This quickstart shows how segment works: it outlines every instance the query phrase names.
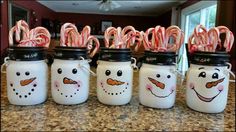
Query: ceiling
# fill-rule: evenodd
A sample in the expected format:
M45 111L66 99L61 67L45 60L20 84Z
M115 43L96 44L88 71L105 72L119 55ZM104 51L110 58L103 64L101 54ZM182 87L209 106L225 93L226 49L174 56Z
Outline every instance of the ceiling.
M124 1L112 0L112 1L114 5L114 1L117 6L117 4L121 7L116 8L112 10L108 11L99 10L99 4L103 0L90 0L84 1L86 0L74 1L54 1L38 0L38 2L51 9L56 12L80 13L94 14L98 14L119 15L127 15L148 16L156 16L161 14L168 10L169 10L174 6L176 6L186 1L181 0L168 0L164 1L158 0L147 1L143 0L139 1Z

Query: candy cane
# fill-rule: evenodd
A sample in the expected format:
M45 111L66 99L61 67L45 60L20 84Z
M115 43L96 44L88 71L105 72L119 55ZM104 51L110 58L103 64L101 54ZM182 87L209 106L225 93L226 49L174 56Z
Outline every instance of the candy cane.
M82 43L81 41L81 47L85 47L87 43L88 39L88 38L90 35L91 30L90 26L85 26L82 31L81 34L81 39Z
M60 41L60 45L62 46L66 46L67 45L66 41L68 33L68 30L65 29L69 28L73 28L72 29L76 31L74 32L78 32L78 31L75 25L71 23L67 23L63 24L63 26L61 27L60 36L61 34Z
M87 43L91 42L91 44L88 44L87 47L88 48L90 53L90 57L93 57L96 53L98 50L100 46L100 44L97 38L93 36L89 36L87 39ZM92 45L93 40L95 42L95 46L93 50L94 51L91 51L93 47L93 43Z

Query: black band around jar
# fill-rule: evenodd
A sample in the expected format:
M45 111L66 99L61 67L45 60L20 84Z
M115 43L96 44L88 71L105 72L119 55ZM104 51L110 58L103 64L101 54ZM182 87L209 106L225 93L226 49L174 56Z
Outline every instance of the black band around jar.
M203 52L198 51L194 52L194 53L190 55L190 63L193 64L201 65L216 66L224 66L228 65L225 63L229 62L229 59L230 55L225 52Z
M176 61L176 56L175 52L157 52L145 51L144 56L144 63L148 64L159 65L174 65L174 64Z
M99 55L99 60L107 61L118 62L126 62L131 61L131 53L130 49L115 49L105 48L101 48Z
M44 60L46 57L46 51L44 47L24 47L10 46L8 49L9 58L10 60L21 61L33 61Z
M84 59L88 59L88 50L85 48L74 47L70 47L56 46L54 50L54 58L56 59L71 60L79 60L83 57Z

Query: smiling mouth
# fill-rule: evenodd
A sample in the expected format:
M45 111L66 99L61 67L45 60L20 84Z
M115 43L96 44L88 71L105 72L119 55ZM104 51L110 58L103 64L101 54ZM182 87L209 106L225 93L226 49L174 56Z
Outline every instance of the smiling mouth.
M125 88L121 89L118 91L114 92L110 91L105 88L103 83L101 81L100 86L101 84L102 89L106 94L111 95L120 95L124 93L125 93L128 88L129 83L126 83L126 84ZM126 82L122 83L123 84Z
M218 94L210 98L205 97L201 95L195 90L194 85L192 88L195 92L199 99L205 102L210 102L220 94L222 90L221 91L220 90Z
M165 96L159 96L154 93L153 92L151 89L148 89L151 93L153 95L156 97L161 98L165 98L171 95L174 91L175 90L170 91L172 92Z

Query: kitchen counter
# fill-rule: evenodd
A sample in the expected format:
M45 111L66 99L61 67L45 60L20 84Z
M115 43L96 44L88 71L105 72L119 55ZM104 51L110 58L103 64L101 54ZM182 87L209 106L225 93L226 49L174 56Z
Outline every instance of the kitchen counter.
M235 83L230 83L230 86L227 106L223 113L215 114L208 114L202 113L192 110L186 106L185 99L185 86L177 86L177 99L174 107L170 109L155 109L142 106L138 100L138 71L134 75L133 97L129 104L122 106L110 106L99 103L96 96L96 77L91 76L90 83L90 92L89 99L85 103L77 105L67 106L59 105L54 102L53 101L49 91L48 100L42 104L31 106L17 106L9 104L6 95L6 78L5 74L1 74L1 131L30 130L38 131L40 130L44 131L67 130L88 130L92 131L111 130L116 130L121 131L126 130L128 131L143 130L185 131L199 130L229 131L235 131Z

